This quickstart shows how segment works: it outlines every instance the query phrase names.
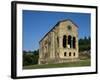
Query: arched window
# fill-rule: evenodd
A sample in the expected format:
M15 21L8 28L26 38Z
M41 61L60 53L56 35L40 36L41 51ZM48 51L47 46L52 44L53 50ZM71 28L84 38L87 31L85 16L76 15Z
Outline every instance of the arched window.
M68 39L68 45L71 47L69 48L73 47L71 45L71 36L69 34Z
M71 56L71 52L69 52L69 56Z
M77 38L73 37L73 48L76 48L76 39Z
M66 48L66 35L64 35L63 38L63 47Z
M75 56L75 52L74 51L73 56Z
M67 54L68 53L64 52L64 56L67 56Z

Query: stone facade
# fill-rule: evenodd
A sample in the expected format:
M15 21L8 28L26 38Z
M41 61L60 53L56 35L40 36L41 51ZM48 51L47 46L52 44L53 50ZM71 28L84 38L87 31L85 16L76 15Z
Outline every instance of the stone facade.
M70 61L74 61L78 60L79 55L78 50L78 29L77 25L70 20L61 20L63 21L59 21L46 35L40 40L39 45L40 45L39 48L39 59L38 61L40 61L37 63L42 64L57 63L67 62Z

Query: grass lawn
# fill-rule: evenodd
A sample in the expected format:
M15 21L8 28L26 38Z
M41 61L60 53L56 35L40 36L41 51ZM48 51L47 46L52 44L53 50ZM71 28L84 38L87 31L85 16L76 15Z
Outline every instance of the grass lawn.
M35 65L23 66L23 69L33 69L46 68L53 68L66 67L76 67L89 66L91 65L90 60L91 59L85 59L87 60L82 60L75 62L68 62L64 63L52 64L47 64L37 65L39 64Z

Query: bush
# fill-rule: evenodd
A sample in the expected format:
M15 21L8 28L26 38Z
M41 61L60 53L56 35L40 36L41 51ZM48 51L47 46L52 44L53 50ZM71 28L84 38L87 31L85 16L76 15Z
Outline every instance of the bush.
M31 53L23 51L23 66L29 65L38 64L38 60L39 54L38 49L37 51L31 52ZM24 54L24 52L25 52L25 53Z
M84 39L79 39L79 51L81 51L90 50L91 48L91 40L89 36L88 40L85 36Z

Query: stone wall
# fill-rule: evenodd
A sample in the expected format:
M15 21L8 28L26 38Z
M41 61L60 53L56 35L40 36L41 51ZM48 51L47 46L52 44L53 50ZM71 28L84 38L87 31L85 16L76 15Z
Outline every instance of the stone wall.
M40 44L39 53L39 64L43 64L54 63L58 63L71 61L75 61L77 60L79 55L78 50L78 29L76 25L71 22L70 20L67 20L59 22L59 25L56 25L51 31L50 30L48 34L46 34L46 36L41 40L39 44Z

